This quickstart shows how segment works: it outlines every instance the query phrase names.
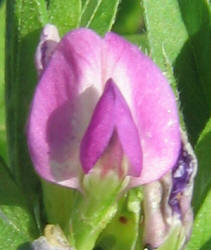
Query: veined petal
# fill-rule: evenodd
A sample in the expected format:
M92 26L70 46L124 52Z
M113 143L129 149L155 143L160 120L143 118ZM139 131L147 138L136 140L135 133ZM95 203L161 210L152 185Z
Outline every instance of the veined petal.
M36 170L41 176L47 180L71 187L77 187L78 183L76 181L81 170L79 157L80 141L87 127L95 106L99 98L102 87L101 80L101 47L102 40L97 34L87 29L80 29L69 33L62 39L56 48L38 84L31 107L31 110L28 122L28 144L32 160Z
M36 90L31 109L28 125L28 142L31 155L36 171L45 179L70 187L78 187L77 179L81 172L80 156L84 171L88 172L105 148L111 137L114 126L118 134L118 139L131 165L128 174L137 177L132 177L131 186L147 183L159 178L173 167L178 155L180 147L180 137L179 124L175 98L167 81L159 70L151 60L140 52L136 46L132 45L117 35L109 32L103 40L95 33L87 29L79 29L69 33L60 41L43 73ZM108 127L98 131L100 135L104 133L102 143L98 142L100 146L98 150L94 145L87 151L83 145L96 140L93 136L94 126L90 121L96 105L102 95L108 79L112 79L115 84L109 84L116 87L110 87L110 91L105 90L108 99L112 92L114 96L113 107L105 101L107 106L115 120L105 114L102 119ZM88 131L82 144L80 153L80 144L86 130ZM96 110L103 110L98 107ZM141 148L143 153L142 157Z
M126 41L119 36L113 33L109 33L105 36L106 48L104 59L104 70L115 82L121 91L130 109L138 131L143 153L143 164L140 178L133 178L130 185L134 186L150 182L158 179L174 166L178 156L181 145L179 122L175 98L169 84L156 65L135 46Z
M109 145L110 140L115 130L117 134L122 148L130 163L129 174L135 176L139 176L141 172L142 156L137 129L132 118L130 111L121 93L114 83L112 79L108 79L104 92L102 96L97 104L90 123L88 128L83 138L81 145L81 160L82 166L86 174L94 166L97 161L102 155Z

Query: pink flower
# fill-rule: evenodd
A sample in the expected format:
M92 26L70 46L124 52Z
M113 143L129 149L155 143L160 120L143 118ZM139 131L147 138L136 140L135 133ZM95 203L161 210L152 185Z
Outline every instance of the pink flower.
M28 143L31 156L35 169L40 176L48 181L73 188L79 188L81 178L85 175L90 173L94 167L98 166L104 175L112 169L121 177L130 176L130 186L135 186L151 182L158 179L173 167L177 159L181 144L178 115L175 98L169 84L158 68L149 57L145 55L136 47L114 33L108 32L103 39L91 30L82 28L73 31L66 34L56 47L49 61L43 71L35 92L28 123Z

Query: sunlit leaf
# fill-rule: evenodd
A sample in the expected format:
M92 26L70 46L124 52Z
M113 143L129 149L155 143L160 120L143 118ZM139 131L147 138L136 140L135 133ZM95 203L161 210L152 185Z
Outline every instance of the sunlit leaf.
M211 62L211 18L209 8L206 0L194 0L190 2L189 0L178 0L181 16L185 25L188 35L188 40L184 45L175 63L175 74L178 81L178 87L180 94L181 92L180 98L185 120L189 134L190 134L192 143L196 142L198 137L203 129L211 114L211 72L209 66Z
M14 182L11 177L8 171L4 165L0 159L0 162L0 213L0 249L16 250L17 248L22 246L33 239L37 234L36 227L32 217L26 205L23 194L21 192L18 187Z
M210 244L203 246L208 240L211 241L211 231L210 224L208 223L211 219L211 175L210 177L211 169L211 155L210 151L211 147L211 119L210 119L202 133L197 143L196 148L196 153L198 160L199 165L195 183L193 206L195 214L195 218L193 231L191 239L187 249L190 250L194 249L207 250L211 249L211 245ZM200 247L206 247L201 249Z
M4 91L4 62L5 58L4 54L5 32L5 2L0 4L0 18L1 16L0 23L0 155L6 162L7 160L7 150L6 135L5 116L5 110Z
M38 194L37 190L38 180L37 176L35 174L29 158L28 151L26 144L26 137L25 132L30 103L37 80L37 76L34 64L34 56L42 27L48 22L47 12L44 0L39 1L31 0L7 0L7 23L6 38L7 40L6 47L6 104L7 120L9 164L10 169L18 184L24 191L24 193L33 204L35 199Z
M199 250L197 249L204 250L210 250L211 248L211 243L210 245L211 239L211 232L210 228L211 214L210 212L211 208L211 189L210 189L206 196L205 200L204 200L198 213L194 221L194 225L192 235L189 243L186 249L187 250Z
M84 7L81 18L81 26L89 27L97 32L102 35L111 30L113 24L114 24L117 12L118 7L120 2L120 0L98 0L100 1L94 0L87 0L84 6Z
M62 36L67 32L72 29L77 27L78 26L81 12L81 1L79 0L49 0L48 12L49 14L49 22L55 25L56 25L59 30L60 35Z

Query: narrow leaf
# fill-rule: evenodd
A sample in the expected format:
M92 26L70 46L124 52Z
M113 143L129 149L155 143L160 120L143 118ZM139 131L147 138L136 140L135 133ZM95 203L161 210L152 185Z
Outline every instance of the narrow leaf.
M117 12L118 7L120 2L120 0L106 0L98 1L97 8L93 8L95 0L90 0L88 3L89 6L92 6L92 13L89 8L85 10L81 19L84 26L86 26L94 30L100 34L103 35L107 32L111 30L113 24L114 24ZM93 15L88 14L88 10L90 14L91 12L92 14ZM90 16L90 18L87 17Z
M211 189L210 189L206 196L205 200L204 200L198 213L194 221L194 225L192 235L189 243L186 249L187 250L193 250L197 249L204 250L210 250L211 248L210 241L211 243L211 231L210 227L211 215L210 211L211 209Z
M194 200L193 201L195 213L198 211L203 202L206 197L207 194L211 188L211 178L210 174L211 170L211 156L210 152L211 144L211 118L202 132L195 149L196 153L198 159L199 167L195 182Z
M80 25L85 27L88 26L94 17L98 8L99 8L99 6L103 0L87 0L83 8L82 14L81 17Z
M206 248L200 248L209 240L211 240L211 231L210 226L207 222L211 220L211 216L210 212L211 208L211 178L210 174L211 170L211 156L210 152L211 144L211 118L205 128L201 134L195 149L199 164L198 171L195 182L195 188L194 193L193 206L195 214L195 218L193 232L190 242L189 242L187 250L198 249L202 250L203 249L211 249L204 246Z
M26 144L25 131L32 94L37 80L34 62L34 55L42 27L48 22L46 9L44 0L37 1L33 0L7 0L7 24L6 37L7 41L6 46L6 99L7 124L9 155L9 165L13 175L17 181L18 185L22 187L25 193L33 203L34 201L34 196L37 196L37 188L38 182L31 165Z
M0 233L1 231L0 238L0 249L16 250L18 246L19 247L27 242L32 240L32 238L37 236L36 228L33 219L28 210L23 195L16 185L13 181L8 171L0 159L0 177L1 175L0 184Z
M50 0L49 3L48 9L49 15L49 20L52 24L56 25L59 30L61 36L63 36L68 31L77 27L79 23L79 20L81 12L81 1L79 0L62 0L64 1L58 0Z
M165 65L165 59L163 53L164 49L168 57L170 62L174 62L181 50L181 49L188 38L188 35L184 24L182 18L177 0L171 0L173 1L166 0L162 0L158 1L154 0L143 0L145 20L150 48L151 55L153 59L164 71L166 70Z
M203 0L183 0L185 1L178 0L182 18L186 27L188 34L188 38L175 62L175 74L178 81L178 88L181 95L181 103L187 126L192 142L196 142L201 131L204 127L211 114L211 73L210 69L211 57L211 27L210 29L211 21L211 17L207 1Z
M5 33L5 2L1 3L0 4L0 18L1 16L0 23L0 155L6 162L7 160L7 149L6 136L5 117L5 110L4 85L5 87L4 80L4 62L5 58L4 53Z

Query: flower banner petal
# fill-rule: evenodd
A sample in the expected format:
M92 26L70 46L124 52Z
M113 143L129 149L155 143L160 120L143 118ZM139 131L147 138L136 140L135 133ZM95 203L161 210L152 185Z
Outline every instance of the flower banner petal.
M143 164L141 176L133 179L131 185L134 186L150 182L158 179L172 168L177 159L181 145L180 131L179 126L179 121L175 97L168 82L159 69L148 56L144 55L137 47L131 44L119 36L113 33L108 33L105 37L106 45L106 57L104 66L108 75L112 78L119 88L124 97L127 102L139 132L139 138L141 143L143 154Z
M31 111L28 121L28 143L31 156L36 170L44 179L71 187L77 187L78 183L76 181L81 170L79 158L79 149L80 141L88 124L94 108L99 97L99 93L102 87L100 79L101 65L101 40L99 36L93 32L87 29L79 29L67 34L61 41L56 48L38 84L31 107Z

